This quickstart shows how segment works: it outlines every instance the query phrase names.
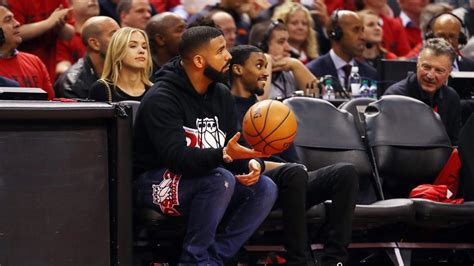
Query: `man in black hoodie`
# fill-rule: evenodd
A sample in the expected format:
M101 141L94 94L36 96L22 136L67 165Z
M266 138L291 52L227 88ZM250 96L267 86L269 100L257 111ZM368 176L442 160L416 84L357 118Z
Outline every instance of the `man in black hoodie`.
M284 152L265 160L266 170L264 174L270 177L277 184L279 192L277 207L282 209L284 230L284 236L287 265L315 265L310 253L310 247L307 234L306 215L307 208L328 200L332 200L326 228L329 236L326 242L320 265L325 266L342 265L347 259L348 255L347 248L351 239L352 220L358 189L358 175L354 166L346 163L340 163L328 166L308 173L303 165L297 163L297 155L293 144ZM258 101L257 96L262 96L265 89L269 89L267 85L269 74L272 70L267 70L267 59L259 48L249 45L239 45L231 49L232 60L230 74L232 85L232 92L237 109L238 121L242 121L245 114L250 107Z
M188 224L179 263L197 265L223 265L225 260L233 256L267 216L277 196L277 187L268 177L259 175L264 171L263 160L250 158L265 156L260 153L237 144L240 135L237 131L237 123L234 103L229 89L219 81L225 79L231 57L226 48L226 43L221 31L213 27L197 26L189 29L184 33L179 47L180 55L164 66L157 76L157 81L144 97L137 114L134 136L134 167L138 205L152 207L169 216L188 216Z

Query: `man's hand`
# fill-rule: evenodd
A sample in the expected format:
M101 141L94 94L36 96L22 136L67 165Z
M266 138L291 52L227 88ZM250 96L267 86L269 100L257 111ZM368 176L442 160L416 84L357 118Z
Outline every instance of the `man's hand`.
M282 56L272 56L271 60L272 66L272 72L287 71L292 71L294 67L295 61L295 60L299 60L297 59L286 56L280 55Z
M234 161L232 160L245 159L261 157L269 157L270 155L265 154L261 152L251 149L248 148L241 145L237 142L239 140L240 136L240 132L237 132L229 141L223 150L223 155L224 161L228 163Z
M327 10L327 8L323 0L313 0L313 4L314 10L311 10L310 13L318 18L323 27L327 27L330 22L330 19Z
M249 169L250 172L248 174L238 175L235 176L238 181L242 184L246 186L250 186L254 184L259 180L261 172L261 167L258 161L257 161L253 159L251 160L250 160L248 165Z
M72 10L73 8L71 7L67 8L63 8L62 5L61 5L53 11L47 20L50 26L50 28L56 28L54 27L61 28L66 24L67 16L68 12Z

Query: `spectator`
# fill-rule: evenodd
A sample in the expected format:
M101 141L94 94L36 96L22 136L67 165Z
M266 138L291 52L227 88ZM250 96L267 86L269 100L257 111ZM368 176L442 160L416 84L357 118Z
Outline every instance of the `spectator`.
M427 30L428 32L428 27L431 22L433 17L437 16L442 13L446 12L450 12L453 10L452 7L446 4L442 3L437 3L433 4L428 4L422 11L420 17L420 27L423 39L425 37ZM412 49L409 53L405 55L405 57L410 58L416 58L419 54L421 50L423 47L423 43L420 43Z
M210 16L212 20L218 28L220 28L222 31L226 40L226 48L229 49L234 46L236 42L237 32L237 28L234 20L232 16L228 13L224 11L217 11L211 13Z
M428 105L439 114L453 145L457 145L459 132L461 128L461 107L459 97L454 89L446 85L447 80L451 71L456 57L456 53L452 46L445 40L441 38L433 38L426 41L417 61L417 73L409 74L407 78L389 87L384 94L387 95L403 95L418 99Z
M412 49L416 46L422 42L422 38L420 26L420 18L422 9L430 2L427 0L398 0L399 5L401 10L400 14L395 20L404 30L408 40L410 49Z
M14 14L10 11L6 5L0 4L0 26L3 30L5 41L0 47L0 76L17 81L21 87L36 87L42 89L48 93L48 99L52 100L55 96L49 77L47 69L41 60L36 56L28 53L20 52L17 49L22 42L20 23L15 19Z
M356 5L359 11L365 9L371 10L377 14L382 18L382 26L384 34L382 45L384 48L400 57L405 55L410 51L410 47L408 42L408 38L402 26L393 19L386 14L387 0L356 0Z
M150 4L148 0L120 0L117 6L117 12L120 19L120 23L121 27L131 27L140 29L144 30L146 25L151 17L152 11Z
M111 102L117 102L127 100L131 100L140 101L147 90L152 84L149 79L150 74L152 67L151 53L150 52L148 38L145 32L135 28L125 27L116 31L110 41L105 59L103 72L101 78L93 84L88 97L96 101Z
M64 73L60 75L55 84L55 90L59 97L86 99L88 96L93 83L97 81L102 74L108 45L112 36L119 28L118 23L110 17L102 16L97 16L89 19L84 23L81 36L82 40L86 47L86 54L73 65Z
M315 87L317 82L316 78L305 66L299 59L290 57L291 49L288 41L289 37L288 31L285 24L280 21L275 21L271 22L263 22L255 25L252 29L250 36L250 44L260 47L265 53L270 54L272 70L270 90L263 95L261 99L271 98L271 99L291 97L295 90L304 89L311 87Z
M318 46L316 33L314 29L314 21L308 9L299 3L293 2L287 2L276 8L272 19L276 20L280 19L285 23L288 29L289 38L288 41L291 47L299 56L299 58L304 64L317 57L319 48Z
M163 66L157 81L142 100L136 118L134 136L134 169L136 181L137 206L153 208L168 216L184 216L188 218L187 229L178 263L185 265L222 265L237 252L267 216L275 201L277 194L276 185L267 177L261 174L264 170L263 160L257 159L249 159L264 155L238 144L237 122L234 103L228 87L218 81L225 79L231 57L225 46L225 40L220 30L212 27L198 26L189 29L183 34L179 50L181 55Z
M355 168L348 164L338 164L329 166L307 173L302 165L292 162L272 162L273 158L265 161L265 175L270 177L277 184L279 193L278 202L275 208L281 208L283 212L284 238L287 265L314 265L308 241L306 221L306 209L331 198L333 204L330 209L330 215L327 222L327 229L332 237L325 244L324 253L322 257L322 265L340 265L347 260L347 247L351 238L352 217L358 188L358 178ZM242 121L247 110L258 101L256 95L262 95L269 73L266 69L267 59L260 49L251 45L235 46L231 51L232 57L230 69L231 69L232 92L238 112L238 121ZM282 161L280 154L277 154L277 161ZM289 148L294 150L294 145ZM308 173L310 181L308 185Z
M150 41L150 47L153 66L152 75L150 78L151 81L155 81L157 72L161 69L161 67L171 59L179 54L178 49L182 34L186 31L186 24L182 18L175 14L170 12L165 12L153 16L145 27L146 32Z
M191 24L203 17L207 15L212 11L222 10L228 13L232 16L237 27L237 33L236 44L248 44L248 36L250 29L251 25L250 20L248 16L245 12L246 4L247 0L221 0L214 5L208 5L201 11L191 16L188 20L188 24Z
M75 33L74 37L70 41L60 40L57 41L57 53L56 58L57 62L56 67L56 75L59 75L66 71L69 67L82 57L86 51L86 46L82 43L81 35L82 27L85 21L91 17L99 15L99 8L97 0L69 0L69 3L73 9L72 14L73 14Z
M474 71L474 61L464 56L460 51L467 43L468 34L465 26L462 21L458 17L451 13L443 13L431 19L433 20L429 25L427 34L427 38L438 37L443 38L451 44L457 53L453 66L453 72L464 71ZM465 122L474 111L474 104L472 100L473 82L460 84L454 85L458 95L462 98L461 102L462 112L462 121Z
M39 57L46 66L50 78L54 79L56 74L56 50L57 52L56 42L58 39L71 40L74 35L74 28L71 24L67 23L67 18L71 8L68 8L67 0L29 1L31 0L8 0L10 9L20 24L20 33L23 40L19 50L33 54Z
M358 16L362 19L364 27L364 39L366 43L364 50L362 54L363 58L373 67L377 69L378 62L382 59L396 59L397 56L383 48L381 44L383 37L383 32L382 28L380 24L380 20L379 16L375 12L368 10L358 11Z
M329 53L321 56L307 64L308 69L317 77L323 77L329 74L336 79L333 83L334 88L339 91L343 88L347 88L348 78L353 66L357 66L361 77L368 79L375 80L377 76L376 70L371 66L365 62L358 59L362 54L366 45L363 32L364 26L360 17L354 12L346 10L341 10L333 13L331 17L331 23L328 28L328 34L331 39L331 49Z

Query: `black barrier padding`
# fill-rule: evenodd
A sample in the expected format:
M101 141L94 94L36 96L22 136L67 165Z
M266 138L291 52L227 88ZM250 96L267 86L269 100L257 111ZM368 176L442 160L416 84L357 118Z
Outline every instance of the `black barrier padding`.
M110 246L110 228L108 169L108 137L107 125L101 120L53 121L1 121L0 126L0 265L71 266L111 265Z

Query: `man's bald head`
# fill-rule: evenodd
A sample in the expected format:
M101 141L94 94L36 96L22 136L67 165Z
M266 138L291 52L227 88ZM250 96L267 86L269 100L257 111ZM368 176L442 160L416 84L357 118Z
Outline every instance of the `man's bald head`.
M119 27L117 22L111 18L107 16L95 16L90 18L83 24L81 36L83 42L87 47L88 43L88 39L91 38L98 38L106 29L106 27L112 25L110 24L114 24L117 26L113 28Z
M178 23L184 21L181 17L174 13L170 12L163 12L152 17L147 24L145 28L146 33L147 33L149 38L152 39L156 34L160 34L163 35L166 31L169 28L177 24L178 21Z
M90 18L83 24L81 36L83 42L89 51L91 50L98 52L102 55L105 56L108 44L112 36L120 27L116 21L109 17L105 16L96 16Z
M145 31L147 34L150 41L150 47L152 51L152 54L156 53L158 48L164 48L165 51L172 56L178 55L178 51L179 43L181 40L181 36L186 29L186 24L184 20L179 16L174 13L168 12L163 12L152 17L145 27Z
M212 21L223 31L226 42L227 48L229 49L235 45L236 38L237 36L237 32L236 34L237 28L235 22L233 18L229 13L222 11L218 11L214 13L211 16Z
M460 20L451 13L445 13L436 18L432 21L431 28L434 37L442 38L448 41L453 47L457 51L459 48L459 38L462 33L462 24Z

